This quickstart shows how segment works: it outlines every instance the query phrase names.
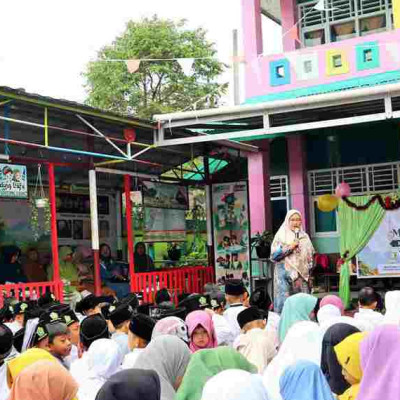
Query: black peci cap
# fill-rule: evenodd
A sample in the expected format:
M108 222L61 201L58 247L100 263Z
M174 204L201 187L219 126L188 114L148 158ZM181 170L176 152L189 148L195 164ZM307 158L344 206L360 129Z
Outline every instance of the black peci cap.
M114 326L115 327L126 321L130 320L133 314L133 310L131 306L128 304L124 304L118 303L120 304L111 305L109 308L109 318Z
M215 310L219 308L224 307L226 303L225 295L224 293L220 291L221 292L214 292L210 295L211 301L210 299L210 304L212 309Z
M264 314L256 307L249 307L239 313L237 317L237 320L241 329L248 323L251 322L258 320L264 320L265 318L265 314Z
M4 360L8 357L12 350L13 344L13 334L11 330L5 325L4 324L0 324L0 361Z
M152 334L155 324L155 320L147 315L141 314L137 314L133 315L129 326L129 330L134 334L139 337L149 342L151 341Z
M105 296L96 296L92 294L89 294L76 304L76 312L83 314L87 311L93 309L97 306L102 303L112 303L113 301L113 297Z
M245 287L241 279L231 279L226 281L225 286L225 294L234 296L238 296L243 295L246 291Z
M109 338L110 336L107 323L105 319L100 314L96 314L91 316L86 317L81 323L80 328L80 338L82 343L89 349L90 344L96 340L102 338Z
M191 294L183 300L178 304L178 307L183 307L187 310L186 311L188 315L190 312L204 309L210 307L210 298L208 295L192 294Z

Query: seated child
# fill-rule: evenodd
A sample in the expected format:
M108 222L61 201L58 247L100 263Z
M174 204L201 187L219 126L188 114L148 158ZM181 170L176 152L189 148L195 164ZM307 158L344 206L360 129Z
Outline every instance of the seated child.
M362 376L360 352L360 343L365 337L367 333L356 333L349 336L337 345L334 348L338 361L342 368L342 373L345 379L351 386L343 394L339 396L339 400L355 400L358 394Z
M186 318L186 324L188 328L188 332L190 341L190 349L193 353L199 350L203 349L207 349L214 348L218 346L217 338L212 317L206 311L198 310L190 313Z
M143 349L146 348L148 344L151 340L153 331L155 325L155 321L150 317L144 314L139 314L139 313L132 316L129 326L128 341L129 349L132 351L126 355L122 367L123 369L134 368L137 359Z
M133 309L127 304L117 304L115 305L111 305L109 309L109 318L115 330L111 337L118 345L123 356L127 355L130 351L128 343L128 338L129 326L131 318L133 314Z
M371 287L365 287L360 290L359 295L359 309L357 313L355 313L354 318L362 322L365 327L362 331L366 330L371 331L377 326L381 324L383 320L383 315L375 310L376 310L378 302L378 297L376 291Z

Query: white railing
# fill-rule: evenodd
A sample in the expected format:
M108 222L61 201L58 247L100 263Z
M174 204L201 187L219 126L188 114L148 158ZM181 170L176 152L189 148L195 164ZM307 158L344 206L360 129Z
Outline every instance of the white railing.
M308 176L309 192L310 196L318 196L324 194L332 194L339 183L344 182L348 183L351 188L351 193L355 195L381 193L395 191L399 189L400 183L400 162L393 163L375 164L359 166L309 171Z

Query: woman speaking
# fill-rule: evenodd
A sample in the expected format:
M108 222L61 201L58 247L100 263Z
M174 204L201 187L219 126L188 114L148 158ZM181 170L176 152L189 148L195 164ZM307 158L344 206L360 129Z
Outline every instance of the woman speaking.
M296 210L290 210L287 214L284 222L275 236L271 250L271 258L275 265L274 290L274 310L279 313L281 312L286 298L295 293L303 292L308 294L310 290L309 283L310 270L313 265L314 248L308 235L302 228L302 218L300 212Z

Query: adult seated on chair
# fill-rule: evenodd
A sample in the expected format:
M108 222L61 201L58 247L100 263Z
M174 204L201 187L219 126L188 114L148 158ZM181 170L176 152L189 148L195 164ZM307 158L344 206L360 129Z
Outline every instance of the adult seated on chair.
M27 282L26 276L24 274L19 259L20 259L21 251L18 247L14 246L6 246L2 248L2 253L0 269L0 284L3 284L7 282L18 283L23 282L23 283Z
M134 257L135 271L137 273L150 272L155 269L154 268L154 263L152 259L146 252L146 247L144 242L138 242L135 247Z
M108 287L114 291L119 299L120 299L130 293L130 286L127 279L123 275L121 271L120 265L116 262L112 256L111 249L108 244L103 243L100 247L100 271L102 282Z

